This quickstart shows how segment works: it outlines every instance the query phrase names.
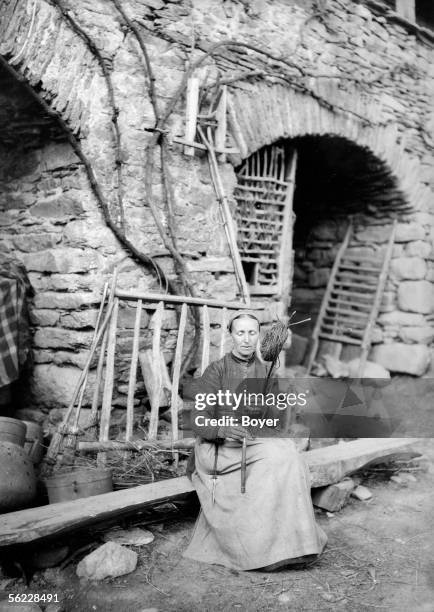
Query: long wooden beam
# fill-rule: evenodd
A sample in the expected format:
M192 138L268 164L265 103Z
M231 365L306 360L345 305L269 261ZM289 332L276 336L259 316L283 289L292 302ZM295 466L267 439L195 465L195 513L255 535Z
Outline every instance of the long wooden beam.
M118 298L132 301L141 299L144 302L156 302L163 301L167 303L181 304L186 303L186 304L202 306L205 305L212 307L224 307L228 309L237 310L247 309L252 310L262 310L263 306L253 305L249 306L241 302L228 302L205 298L198 298L187 296L183 296L167 294L150 294L142 292L130 292L117 290L115 294ZM146 303L145 308L150 308Z
M190 480L184 476L138 486L133 488L65 502L3 514L0 521L0 547L22 544L29 544L44 538L53 537L96 523L134 513L146 507L160 503L168 499L195 491ZM383 460L404 450L420 439L361 439L321 448L303 453L311 472L312 488L339 482L344 476L353 472L370 463Z

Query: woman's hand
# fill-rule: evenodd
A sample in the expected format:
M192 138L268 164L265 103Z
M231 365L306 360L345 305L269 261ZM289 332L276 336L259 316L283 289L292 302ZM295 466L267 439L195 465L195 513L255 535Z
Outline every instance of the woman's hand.
M254 439L252 435L246 428L239 426L223 426L218 428L218 438L230 439L235 440L241 441L246 437L249 441Z

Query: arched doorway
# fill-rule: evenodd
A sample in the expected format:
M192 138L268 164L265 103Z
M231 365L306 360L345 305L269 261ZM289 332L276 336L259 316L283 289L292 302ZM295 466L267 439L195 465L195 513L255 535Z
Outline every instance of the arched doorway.
M404 215L408 209L408 205L390 169L369 150L345 138L331 135L309 135L281 141L259 150L238 169L239 186L235 194L238 203L237 216L240 239L239 245L246 275L254 295L267 295L284 303L286 314L296 311L298 320L310 317L310 321L295 328L295 339L288 365L303 362L338 251L345 237L350 220L354 226L347 252L353 257L378 261L379 267L384 259L394 219ZM269 160L278 153L285 159L283 171L280 162L279 179L287 194L286 211L291 208L293 221L285 229L282 222L278 227L281 235L266 233L271 218L276 226L277 213L270 203L270 187L260 187L269 183ZM262 279L254 271L261 268L260 259L273 259L281 264L280 275L287 280L274 288L274 293L267 288L254 285ZM351 357L355 351L345 345L343 356ZM259 226L263 234L258 234L259 218L264 218L264 224ZM250 201L246 201L246 179L248 183ZM282 196L280 213L283 218L285 209ZM292 260L284 254L292 251ZM283 178L288 182L284 187Z

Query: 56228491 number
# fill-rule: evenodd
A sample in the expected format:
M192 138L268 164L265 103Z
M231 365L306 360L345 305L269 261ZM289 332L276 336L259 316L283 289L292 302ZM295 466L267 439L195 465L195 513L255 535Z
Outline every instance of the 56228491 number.
M54 602L59 603L58 593L26 593L18 594L8 593L8 601L18 603L27 602L32 603L32 602L36 603L41 602L47 603Z

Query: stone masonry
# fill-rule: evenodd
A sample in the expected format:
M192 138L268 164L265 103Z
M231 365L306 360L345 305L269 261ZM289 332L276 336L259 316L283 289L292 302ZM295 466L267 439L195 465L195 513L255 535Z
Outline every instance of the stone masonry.
M213 44L231 40L269 51L276 60L251 49L226 48L207 58L196 74L202 82L215 78L218 70L228 78L256 69L255 75L229 85L243 145L240 153L219 164L225 189L230 198L236 184L235 166L256 150L275 141L312 135L341 137L362 148L389 169L410 212L398 220L398 235L372 357L392 371L421 375L427 371L433 351L434 287L434 112L431 105L434 92L434 36L422 35L367 2L279 0L172 0L124 0L122 7L140 30L152 64L158 108L165 108L182 80L187 63L199 59ZM103 285L118 265L121 289L160 290L153 271L135 262L106 225L83 166L66 138L46 134L38 140L8 142L0 161L0 249L15 254L25 265L36 293L31 313L34 332L34 361L30 401L48 409L65 407L87 355ZM92 168L113 216L117 217L119 188L109 92L96 57L54 4L46 0L34 2L4 0L0 7L0 54L35 88L75 134ZM63 5L98 49L110 73L117 110L122 167L121 175L126 234L136 247L155 258L171 279L176 279L175 270L144 197L146 151L156 121L149 93L149 79L139 47L111 1L64 0ZM199 295L237 300L237 286L229 250L205 156L186 157L173 138L184 133L185 96L180 97L167 124L170 147L169 171L173 182L177 245ZM309 290L323 291L340 231L334 237L326 233L329 220L315 229L307 258L296 274ZM122 308L116 402L124 406L127 374L121 355L128 352L134 319L128 307ZM25 111L16 100L25 100L27 94L7 81L0 98L0 122L5 120L2 108L13 108L17 121ZM153 197L165 225L158 147L153 178ZM164 325L163 342L168 360L176 340L176 317L171 314ZM368 224L366 231L379 247L385 240L377 224ZM304 265L310 261L315 269L308 282ZM142 346L150 342L145 319ZM34 108L34 117L44 115Z

